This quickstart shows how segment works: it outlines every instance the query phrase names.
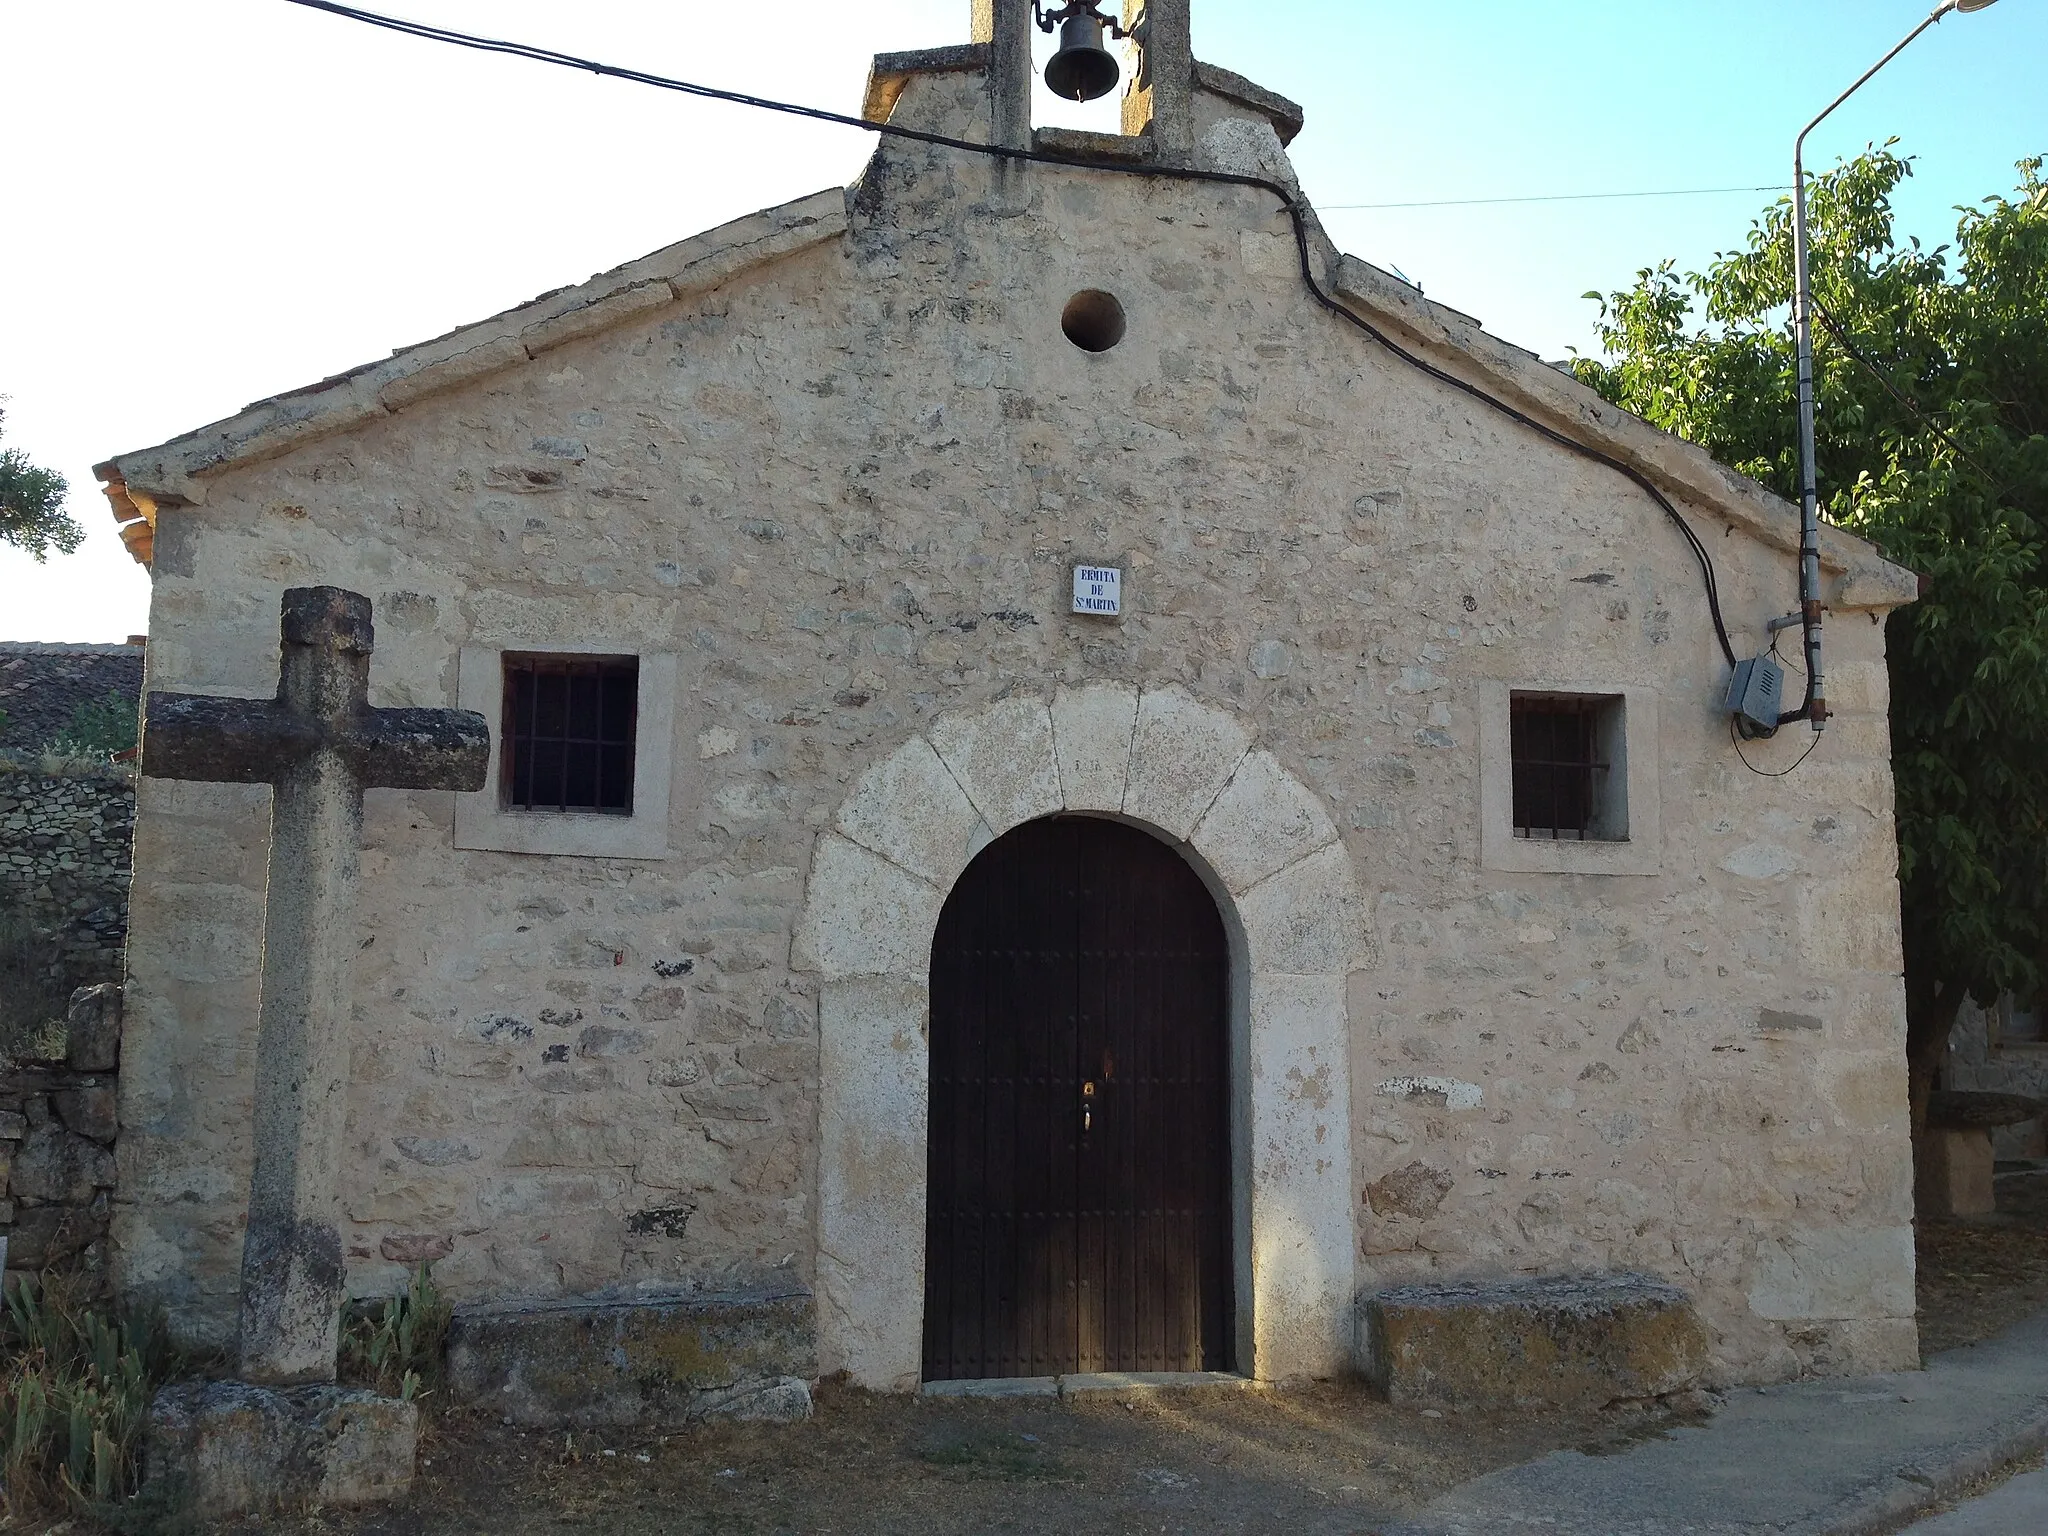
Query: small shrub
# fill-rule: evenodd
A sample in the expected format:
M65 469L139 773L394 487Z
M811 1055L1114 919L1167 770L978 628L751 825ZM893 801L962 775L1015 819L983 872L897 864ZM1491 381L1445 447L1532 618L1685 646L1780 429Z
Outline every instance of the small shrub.
M131 1497L140 1483L145 1418L155 1390L179 1371L182 1363L169 1341L161 1314L137 1312L122 1316L82 1303L72 1284L47 1276L25 1277L9 1285L0 1314L0 1499L10 1520L61 1507L87 1511Z
M81 702L48 744L48 751L59 758L104 759L134 747L139 737L139 716L136 701L110 691L98 700Z
M341 1373L345 1379L408 1401L438 1388L442 1381L444 1355L453 1306L432 1278L431 1265L423 1262L413 1273L405 1291L365 1309L346 1323L342 1336Z

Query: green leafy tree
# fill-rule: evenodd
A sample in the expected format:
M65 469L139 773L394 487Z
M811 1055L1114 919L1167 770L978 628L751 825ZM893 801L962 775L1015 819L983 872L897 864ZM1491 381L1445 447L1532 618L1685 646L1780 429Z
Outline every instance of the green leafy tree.
M2020 162L2018 191L1961 210L1954 244L1930 250L1895 236L1891 196L1913 167L1886 143L1820 177L1809 192L1818 392L1818 477L1823 514L1924 576L1921 601L1892 615L1887 631L1913 1111L1918 1128L1961 1001L2038 987L2048 964L2048 419L2048 193L2039 156ZM1753 223L1742 250L1718 255L1705 272L1678 274L1667 261L1601 301L1603 358L1574 360L1574 373L1611 400L1696 443L1795 500L1798 488L1790 203L1782 200Z
M0 449L0 541L23 549L41 563L52 548L65 555L74 552L84 540L84 529L63 510L68 484L61 474L35 466L20 449ZM4 410L0 410L0 423L4 423Z

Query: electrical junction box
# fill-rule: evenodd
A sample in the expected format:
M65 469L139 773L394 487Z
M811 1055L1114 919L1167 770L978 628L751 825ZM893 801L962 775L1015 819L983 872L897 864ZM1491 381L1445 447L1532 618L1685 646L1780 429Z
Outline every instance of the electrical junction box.
M1766 738L1776 734L1782 709L1783 670L1775 660L1767 654L1737 663L1730 680L1725 703L1743 737L1750 739Z

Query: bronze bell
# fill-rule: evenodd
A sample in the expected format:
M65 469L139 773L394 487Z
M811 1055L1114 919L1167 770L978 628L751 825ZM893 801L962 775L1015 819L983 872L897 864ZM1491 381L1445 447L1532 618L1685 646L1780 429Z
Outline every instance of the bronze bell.
M1057 96L1076 101L1091 101L1106 95L1117 85L1121 72L1115 57L1103 47L1104 20L1084 11L1069 16L1061 25L1060 46L1046 66L1044 77L1047 85Z

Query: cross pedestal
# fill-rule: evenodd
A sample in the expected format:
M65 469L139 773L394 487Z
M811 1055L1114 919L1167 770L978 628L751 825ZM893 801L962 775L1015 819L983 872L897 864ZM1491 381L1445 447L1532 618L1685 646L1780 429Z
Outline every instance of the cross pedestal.
M241 1272L239 1348L241 1379L269 1387L334 1381L345 1270L336 1209L349 1061L346 965L355 948L353 919L365 788L479 790L485 782L490 736L484 716L464 710L369 707L366 695L373 634L369 599L334 587L290 589L283 594L280 681L272 701L152 692L147 701L140 770L147 777L274 786L254 1094L253 1174Z

